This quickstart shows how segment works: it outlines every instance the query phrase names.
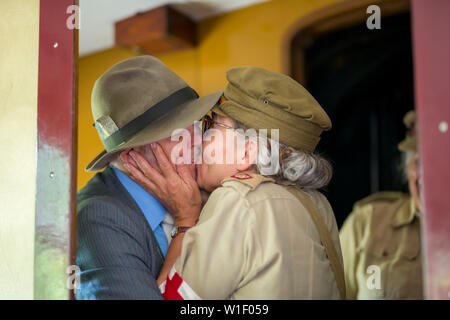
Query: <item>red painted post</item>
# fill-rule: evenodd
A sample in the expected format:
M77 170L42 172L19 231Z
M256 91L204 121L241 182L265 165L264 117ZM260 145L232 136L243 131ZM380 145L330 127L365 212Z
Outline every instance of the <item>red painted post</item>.
M427 299L450 299L450 135L448 126L450 121L450 0L412 0L413 47L414 53L415 85L416 108L418 116L418 137L420 157L422 167L425 210L421 228L424 268L424 277L425 283L424 294Z
M76 165L77 83L77 30L69 27L71 14L68 7L77 3L73 0L40 0L39 60L38 79L38 149L35 227L34 299L69 299L73 297L69 280L68 267L74 264L75 244L74 240L76 183Z

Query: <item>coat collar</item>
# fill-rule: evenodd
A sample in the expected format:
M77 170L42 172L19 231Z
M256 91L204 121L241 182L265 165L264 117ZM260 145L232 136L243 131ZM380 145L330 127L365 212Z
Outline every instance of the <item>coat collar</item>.
M396 228L397 227L403 226L409 224L413 222L415 216L418 215L416 212L413 198L410 195L400 206L393 217L392 222L392 226Z
M256 189L257 186L264 182L274 182L276 181L272 178L263 176L259 174L251 172L241 172L229 177L224 178L221 182L222 186L225 182L230 181L237 181L248 186L252 190Z

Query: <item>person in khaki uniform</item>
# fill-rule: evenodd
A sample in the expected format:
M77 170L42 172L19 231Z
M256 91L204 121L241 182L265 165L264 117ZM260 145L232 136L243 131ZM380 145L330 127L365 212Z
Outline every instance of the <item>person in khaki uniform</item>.
M345 222L340 232L345 271L348 299L422 299L422 269L420 249L420 213L422 208L419 195L420 185L418 165L418 156L416 151L415 112L411 111L405 115L404 121L408 131L406 138L399 145L399 149L405 152L405 161L407 172L410 195L399 192L380 192L372 195L355 203L353 210Z
M183 198L179 194L192 187L192 180L178 167L178 176L158 146L154 149L161 173L147 165L139 153L131 154L139 169L129 165L136 181L145 188L168 190L168 198L160 191L162 200L173 208L177 228L158 281L163 295L167 299L334 299L345 298L345 284L337 224L331 207L326 198L317 190L327 184L331 177L331 166L325 159L313 153L323 130L331 129L331 121L315 99L299 84L287 76L255 67L240 67L227 71L228 84L220 103L212 109L213 113L203 118L203 163L197 166L197 182L199 187L212 193L203 208L196 213L192 209L189 215L176 209L183 203L183 199L198 197L198 192L186 192ZM248 130L244 133L250 127L261 133L262 129L279 129L279 147L273 130L270 138L265 136L259 139ZM228 157L234 147L232 162L220 163L211 159L220 151ZM266 161L271 151L275 152L274 163ZM163 178L171 180L175 175L179 181L165 184ZM225 137L231 133L233 142L227 145ZM171 193L167 185L180 187Z
M186 298L203 297L210 299L330 299L339 298L339 291L325 251L322 247L315 225L305 208L296 197L271 179L252 173L224 179L220 187L214 191L203 209L197 226L186 233L181 254L176 263L174 269L196 294ZM314 190L305 193L317 207L328 229L332 233L333 243L336 248L340 247L337 229L332 209L323 195Z

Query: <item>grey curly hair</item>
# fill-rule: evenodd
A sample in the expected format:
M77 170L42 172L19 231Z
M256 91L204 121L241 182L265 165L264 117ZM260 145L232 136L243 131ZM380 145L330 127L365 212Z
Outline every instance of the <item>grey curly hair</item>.
M320 189L326 187L329 183L332 177L333 172L331 164L323 157L317 154L307 151L294 149L270 138L264 139L259 138L258 140L258 155L256 160L255 167L258 173L265 176L271 176L275 178L278 183L285 184L293 184L299 188L316 189ZM241 123L235 121L235 128L245 131L246 138L255 137L255 131L249 129ZM277 162L273 164L273 156L271 152L272 146L279 145ZM278 150L272 150L275 152Z

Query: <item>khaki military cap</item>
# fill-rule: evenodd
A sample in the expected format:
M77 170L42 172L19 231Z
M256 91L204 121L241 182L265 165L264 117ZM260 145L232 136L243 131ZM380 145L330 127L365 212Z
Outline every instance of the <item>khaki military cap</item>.
M221 115L235 119L250 128L259 129L267 129L269 134L271 129L279 129L279 138L280 142L294 148L313 152L319 141L322 132L331 128L331 121L326 113L310 93L300 84L288 76L253 66L246 66L230 69L227 73L228 83L224 91L225 102L215 106L213 111Z
M104 151L100 154L87 166L86 171L98 171L107 165L117 153L125 149L145 145L171 136L174 130L188 127L208 112L217 102L222 94L222 91L199 98L197 94L187 83L155 57L149 56L140 56L122 61L113 66L102 75L94 84L91 100L91 105L94 124L105 147Z
M403 121L407 129L407 131L405 139L398 144L398 146L399 150L404 152L409 151L417 151L417 147L416 124L416 115L414 110L407 112L404 117Z

